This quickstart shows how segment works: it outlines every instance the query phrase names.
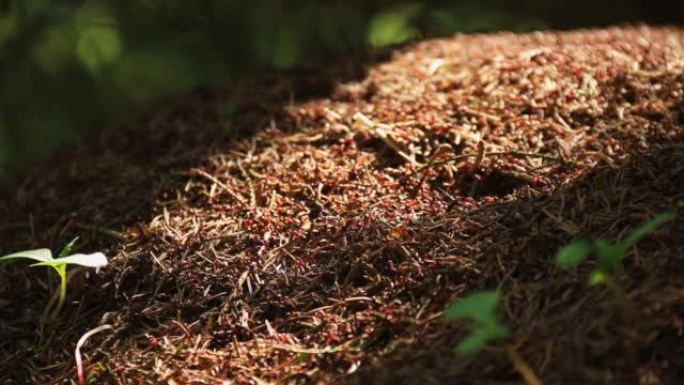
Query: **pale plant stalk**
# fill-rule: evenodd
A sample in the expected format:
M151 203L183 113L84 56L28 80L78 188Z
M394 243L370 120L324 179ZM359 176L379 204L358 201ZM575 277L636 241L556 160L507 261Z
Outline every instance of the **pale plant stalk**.
M519 354L515 348L511 345L505 345L503 348L503 352L513 365L515 369L520 375L523 379L527 385L544 385L535 373L527 363Z
M83 366L83 362L80 350L87 340L92 336L103 331L114 329L111 325L106 324L95 328L87 332L81 337L77 343L74 354L76 366L78 382L79 385L85 385L85 371Z

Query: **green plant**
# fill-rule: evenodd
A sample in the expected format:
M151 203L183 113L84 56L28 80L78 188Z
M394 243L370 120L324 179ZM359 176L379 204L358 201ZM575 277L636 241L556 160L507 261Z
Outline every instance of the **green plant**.
M557 253L555 259L558 266L562 268L572 268L577 266L587 259L590 255L594 255L597 261L596 267L589 273L588 283L590 286L605 283L613 287L612 277L617 271L621 270L623 261L629 249L634 246L637 242L663 225L674 218L675 214L671 212L666 212L657 215L652 219L632 231L621 241L614 243L603 240L581 240L575 241L561 248Z
M71 254L78 239L78 236L63 248L56 259L52 257L52 252L48 249L40 249L24 251L0 257L0 262L11 262L24 259L34 260L39 262L30 265L31 267L44 266L48 266L54 269L58 275L60 279L59 300L49 319L55 318L59 313L66 299L67 285L68 280L66 271L68 265L77 265L98 268L107 265L107 260L104 254L99 252L91 254Z
M469 333L458 345L456 349L458 353L465 356L474 354L483 349L486 345L492 341L505 339L508 335L509 331L506 325L501 322L499 315L499 307L500 297L498 291L481 291L467 296L454 303L446 309L443 315L445 319L452 320L465 319L470 321L469 329Z
M443 317L448 320L459 320L463 319L469 321L469 332L463 340L457 345L456 350L461 356L468 356L479 352L492 342L505 340L509 334L509 329L501 319L500 314L500 295L498 291L490 290L478 292L468 295L449 306L443 313ZM504 345L502 351L528 385L542 385L540 381L533 371L512 345Z
M638 329L639 317L634 306L619 281L615 279L615 275L623 269L623 261L631 248L644 237L653 232L676 216L671 212L666 212L657 215L653 218L630 232L623 240L613 243L603 240L581 240L575 241L561 248L557 253L555 259L558 266L565 269L575 267L582 263L590 256L595 256L596 264L589 274L587 281L588 286L604 284L613 292L615 303L620 312L620 324L615 325L624 339L623 346L625 361L624 373L633 378L639 378L638 367L638 339L639 333L634 331Z

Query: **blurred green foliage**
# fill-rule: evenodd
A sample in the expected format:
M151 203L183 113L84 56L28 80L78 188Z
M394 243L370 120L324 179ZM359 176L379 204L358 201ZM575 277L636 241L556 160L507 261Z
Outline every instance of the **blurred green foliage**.
M44 156L85 130L111 127L133 115L151 101L201 85L224 84L248 72L256 72L271 68L289 68L305 61L318 61L367 46L382 46L401 43L412 39L471 31L539 29L563 24L550 17L549 4L559 4L559 0L520 2L485 0L476 2L427 0L398 2L387 0L254 0L246 1L230 0L0 0L0 165L0 174L11 168Z

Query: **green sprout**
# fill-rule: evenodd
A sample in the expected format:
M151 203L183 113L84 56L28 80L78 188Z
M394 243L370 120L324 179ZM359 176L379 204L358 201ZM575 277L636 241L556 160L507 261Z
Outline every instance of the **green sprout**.
M467 319L470 323L470 332L458 345L456 349L459 354L466 356L474 354L483 349L486 345L492 341L505 339L509 333L507 326L502 323L499 316L499 309L500 296L498 291L483 291L468 295L454 303L446 309L443 315L445 319L450 320Z
M604 284L611 290L614 295L615 303L620 313L621 324L617 326L626 342L624 354L627 358L625 370L630 371L638 367L636 359L638 352L637 334L630 330L637 327L640 319L638 313L622 285L613 276L622 271L624 259L632 247L643 238L656 230L675 217L674 213L666 212L657 215L652 219L633 230L622 240L614 243L603 240L581 240L573 242L560 249L556 255L556 264L562 268L573 268L585 261L590 256L594 256L596 260L596 265L590 273L587 282L589 286Z
M59 313L66 299L68 278L66 272L68 265L78 265L88 267L100 268L107 265L107 260L104 254L99 252L91 254L71 254L73 250L78 237L65 246L59 254L58 258L53 258L52 253L49 249L40 249L24 251L0 257L0 262L11 262L23 259L30 259L38 262L30 265L31 267L44 266L52 267L57 273L60 279L59 300L57 305L54 310L50 319L54 319Z
M624 240L614 243L602 240L588 241L590 240L581 240L575 241L561 248L557 253L555 259L558 266L565 269L572 268L577 266L587 259L590 255L594 255L597 261L596 267L589 273L588 284L591 286L605 283L611 285L610 279L616 271L621 270L623 260L627 254L628 250L644 237L653 232L666 223L674 218L675 214L671 212L666 212L656 215L654 218L635 229L626 236Z
M492 342L505 340L509 335L509 330L500 317L500 295L498 291L490 290L478 292L468 295L449 306L443 313L443 317L448 320L459 320L463 319L469 321L469 333L457 346L455 351L462 356L469 356L479 352ZM527 385L541 385L541 381L527 363L519 354L513 345L505 344L501 350Z

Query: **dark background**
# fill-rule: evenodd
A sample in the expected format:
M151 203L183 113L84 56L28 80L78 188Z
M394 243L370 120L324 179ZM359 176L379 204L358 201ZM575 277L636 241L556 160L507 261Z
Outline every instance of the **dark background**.
M290 0L0 0L0 175L0 180L12 170L44 157L85 131L114 127L122 120L129 119L152 101L202 85L222 85L242 76L272 69L285 69L307 62L318 62L367 47L393 45L416 39L465 32L505 30L522 31L602 26L631 23L680 24L684 18L684 7L680 0L593 0L444 1L332 0L328 1Z

